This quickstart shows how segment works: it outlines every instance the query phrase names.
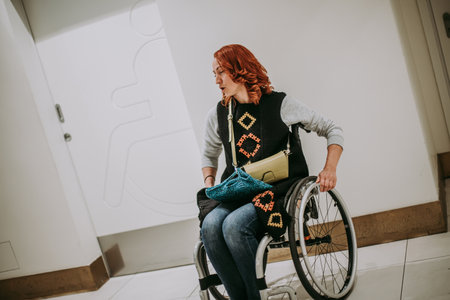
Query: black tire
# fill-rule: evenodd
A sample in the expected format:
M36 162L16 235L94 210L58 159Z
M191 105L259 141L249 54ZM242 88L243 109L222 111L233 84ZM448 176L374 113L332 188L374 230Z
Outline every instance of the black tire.
M288 228L289 242L291 254L297 274L306 291L315 299L345 299L353 287L355 281L357 256L356 236L351 218L343 200L337 191L319 192L319 185L315 183L316 177L311 176L297 183L288 200L288 212L292 218ZM309 239L305 240L309 233Z

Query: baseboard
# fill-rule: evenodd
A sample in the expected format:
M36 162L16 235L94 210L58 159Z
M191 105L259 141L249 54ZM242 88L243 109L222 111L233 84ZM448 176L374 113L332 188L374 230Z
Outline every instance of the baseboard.
M448 152L444 153L438 154L438 164L441 169L440 175L443 179L450 178L450 152Z
M443 213L440 200L423 204L386 211L352 218L354 224L357 240L358 247L361 247L378 244L418 237L447 231L447 227L446 223L447 219L446 214ZM269 251L269 262L273 262L291 259L289 248L276 248Z
M86 266L27 276L3 280L0 281L0 299L30 299L76 293L98 290L109 278L102 257L100 257L88 266Z
M447 211L446 191L445 186L445 179L450 178L450 152L448 152L444 153L438 154L438 160L437 158L438 168L439 191L439 199L441 203L442 209L442 210L445 214ZM448 218L445 218L447 229L448 227Z
M353 219L354 224L357 237L358 246L361 247L423 236L433 234L445 232L446 230L445 220L440 201L436 201L423 204L362 216Z

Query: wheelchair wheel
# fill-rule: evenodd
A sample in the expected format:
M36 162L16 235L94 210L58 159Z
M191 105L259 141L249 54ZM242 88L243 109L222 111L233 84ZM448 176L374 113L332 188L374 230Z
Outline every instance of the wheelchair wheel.
M356 237L352 221L346 205L336 190L325 192L320 192L319 185L315 183L316 177L312 176L300 181L295 187L289 199L288 211L292 219L288 229L290 250L296 271L306 291L315 299L344 299L352 289L356 275L357 252Z

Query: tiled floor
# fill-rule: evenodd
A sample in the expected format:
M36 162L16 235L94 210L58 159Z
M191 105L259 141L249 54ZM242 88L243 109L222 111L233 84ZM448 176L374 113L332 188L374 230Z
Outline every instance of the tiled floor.
M356 285L351 294L347 299L352 300L388 300L392 299L401 300L418 300L445 299L450 300L450 232L368 247L360 248L358 252L358 268ZM132 275L112 278L100 289L94 292L58 297L51 299L70 300L91 300L95 299L128 300L152 299L159 300L176 300L181 299L190 300L199 299L198 277L194 265L182 267ZM269 285L274 284L278 285L289 284L296 289L298 299L311 299L302 287L298 279L291 261L285 261L267 265L266 278ZM450 211L450 179L446 181L447 201Z

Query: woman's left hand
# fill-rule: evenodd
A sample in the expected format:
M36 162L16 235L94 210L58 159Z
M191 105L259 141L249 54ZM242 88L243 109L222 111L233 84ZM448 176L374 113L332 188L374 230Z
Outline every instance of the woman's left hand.
M337 179L336 172L337 165L343 149L340 145L332 144L327 147L328 154L327 152L327 157L324 169L318 175L316 183L320 183L320 192L324 192L328 191L332 189L336 186Z
M317 177L316 183L319 183L321 192L325 192L330 190L334 188L336 185L337 180L336 171L332 170L325 169L321 171Z

